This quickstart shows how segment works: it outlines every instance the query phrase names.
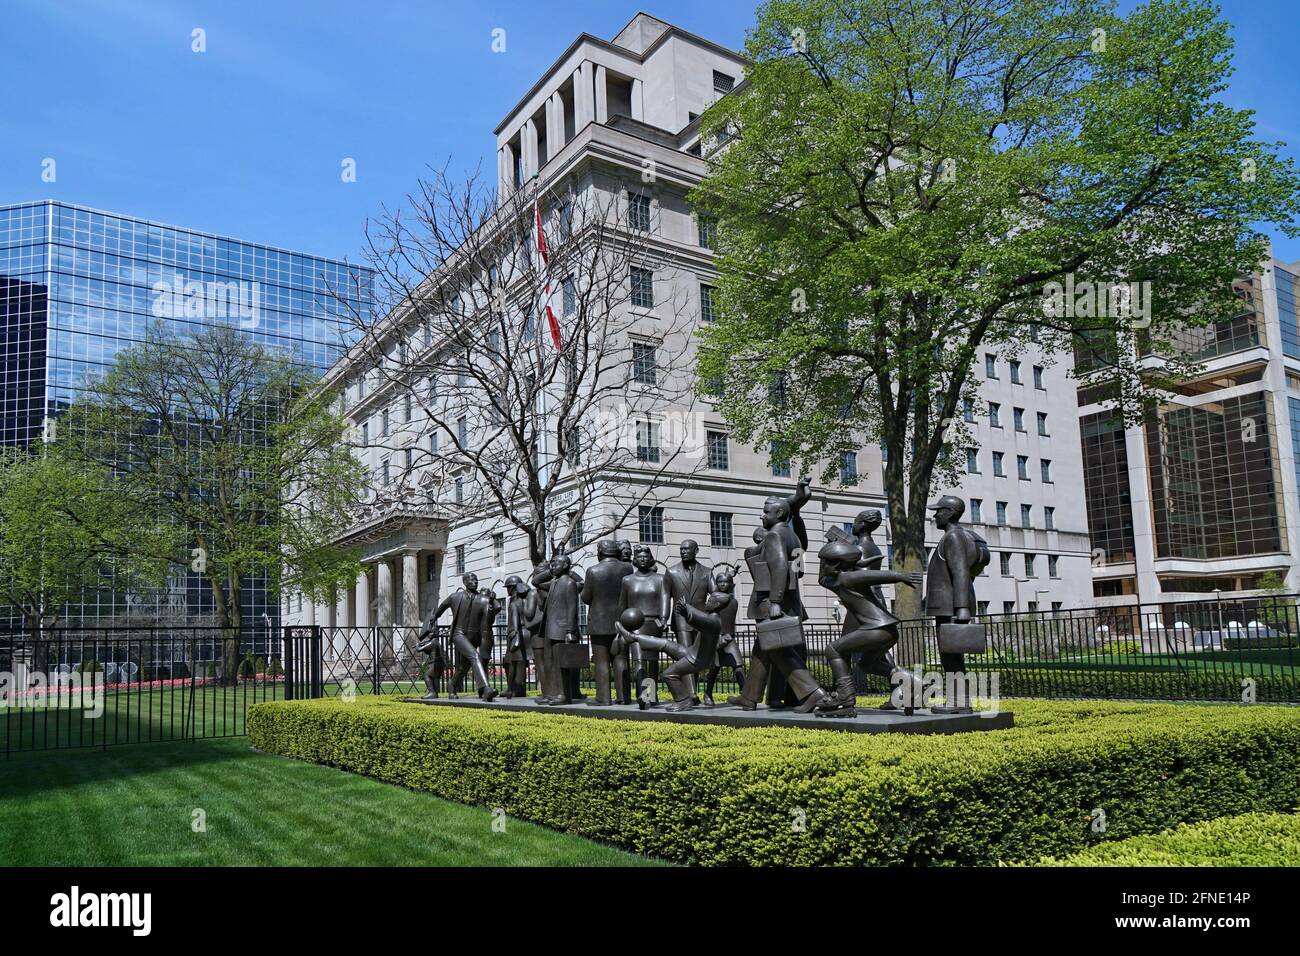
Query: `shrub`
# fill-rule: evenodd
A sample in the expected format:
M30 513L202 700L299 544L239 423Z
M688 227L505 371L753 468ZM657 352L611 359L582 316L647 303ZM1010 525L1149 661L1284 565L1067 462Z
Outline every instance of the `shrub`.
M1039 866L1284 866L1291 867L1300 866L1300 814L1249 813L1181 826L1157 835L1145 835L1101 844L1060 860L1048 856L1038 862Z
M254 664L255 672L258 674L265 674L266 672L267 666L265 657L260 655L255 658Z
M267 674L272 677L280 677L284 675L284 672L278 656L273 655L268 666Z
M392 699L364 698L261 703L249 710L248 732L254 747L345 769L466 803L503 808L511 815L644 853L700 864L974 865L1068 855L1100 839L1090 828L1093 808L1106 809L1106 840L1159 832L1173 825L1259 809L1291 809L1300 804L1300 712L1285 708L1017 701L1015 729L954 735L869 734L778 728L736 728L424 706Z
M246 678L251 678L255 673L255 663L252 653L245 655L240 662L238 669L238 676Z

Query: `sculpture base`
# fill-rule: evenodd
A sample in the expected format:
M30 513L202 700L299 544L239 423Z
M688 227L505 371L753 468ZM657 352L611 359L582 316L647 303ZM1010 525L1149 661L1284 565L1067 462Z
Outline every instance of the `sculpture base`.
M635 705L595 705L579 703L547 706L534 703L535 698L496 699L488 703L476 697L462 697L454 700L445 698L436 699L404 698L407 702L432 706L486 709L543 714L553 714L602 719L642 720L738 727L781 727L863 733L898 733L943 734L1008 729L1014 725L1011 711L979 712L972 714L935 714L928 710L917 710L910 717L899 711L884 711L869 707L860 707L854 717L818 717L812 714L798 714L788 710L772 710L762 704L754 712L725 704L676 712L667 712L663 704L643 711Z

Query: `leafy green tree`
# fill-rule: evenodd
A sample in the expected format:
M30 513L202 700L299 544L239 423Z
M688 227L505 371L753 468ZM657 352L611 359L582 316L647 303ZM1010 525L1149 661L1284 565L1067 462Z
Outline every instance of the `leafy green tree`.
M904 570L921 566L925 507L934 484L956 482L971 440L960 409L977 394L970 370L985 352L1011 358L1034 342L1049 354L1081 353L1075 372L1081 386L1103 386L1124 415L1136 417L1153 390L1191 369L1176 344L1179 330L1241 312L1232 281L1258 267L1267 249L1256 223L1277 222L1292 236L1300 206L1296 170L1256 136L1251 115L1221 102L1233 52L1228 25L1200 0L1155 0L1123 17L1105 0L770 0L762 5L745 50L754 61L743 86L706 112L702 130L713 169L692 197L699 211L718 218L719 319L702 330L698 378L722 387L721 408L741 437L832 479L842 451L878 442L886 455L884 482L896 559ZM1051 283L1093 283L1109 292L1105 299L1055 296ZM918 614L916 593L900 588L902 617Z
M114 481L108 470L62 457L57 446L47 448L38 443L27 449L0 447L0 602L21 612L26 630L34 635L59 623L67 603L78 601L85 590L99 589L110 579L127 586L159 586L165 578L167 563L141 555L141 542L145 553L167 551L174 539L170 529L142 510Z
M364 482L364 471L344 439L347 421L302 367L261 346L236 329L221 325L181 339L162 325L150 329L141 345L120 353L105 376L90 386L83 401L73 404L60 426L60 440L87 460L113 469L119 482L134 499L186 534L186 547L153 555L201 574L208 585L223 638L223 680L234 680L239 663L238 632L243 615L243 584L252 575L264 576L275 594L290 588L317 600L328 600L337 587L354 582L360 568L357 554L332 544L349 525Z

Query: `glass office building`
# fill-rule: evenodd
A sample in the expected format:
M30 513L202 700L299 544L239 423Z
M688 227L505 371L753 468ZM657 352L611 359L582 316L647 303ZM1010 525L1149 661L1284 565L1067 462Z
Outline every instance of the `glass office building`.
M0 444L24 446L41 436L44 422L75 401L82 389L109 367L118 353L141 341L147 326L160 320L177 323L178 334L205 325L236 324L246 335L321 374L338 359L351 324L341 317L352 310L368 318L372 307L371 273L356 265L52 201L0 206ZM154 595L125 595L108 588L86 596L81 608L69 608L68 621L113 621L200 618L210 613L210 597L195 576ZM279 606L260 581L246 584L245 621L256 626L279 625Z

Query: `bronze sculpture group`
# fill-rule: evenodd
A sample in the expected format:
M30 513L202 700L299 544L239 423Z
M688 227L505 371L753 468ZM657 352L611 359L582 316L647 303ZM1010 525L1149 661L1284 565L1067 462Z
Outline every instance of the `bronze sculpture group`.
M671 712L714 706L712 691L721 668L729 666L741 690L726 703L753 711L765 700L769 708L828 717L855 717L857 690L851 669L856 656L864 672L886 678L895 691L882 710L921 707L921 682L892 658L900 629L879 588L886 583L921 588L922 573L882 570L883 555L871 535L882 524L879 510L863 510L848 531L834 528L818 552L819 584L833 593L846 612L840 634L825 651L832 686L823 688L809 670L800 582L809 541L799 509L812 497L805 479L791 496L769 496L745 560L753 585L746 613L755 626L755 644L746 669L736 641L735 566L701 564L696 541L682 541L679 562L661 572L650 548L611 538L597 543L597 562L579 576L565 554L538 565L527 582L515 575L505 580L505 697L526 697L529 663L535 668L541 706L582 702L577 672L590 663L596 684L592 705L658 706L661 681L673 699L664 709ZM945 494L931 509L941 534L925 574L925 612L936 619L942 663L949 678L946 703L931 707L935 713L971 713L970 701L960 677L966 652L983 650L983 628L971 622L975 605L973 580L988 562L987 544L959 523L965 507L960 498ZM441 602L423 627L417 649L429 655L425 680L429 698L437 697L447 662L438 640L437 618L452 611L450 638L456 662L450 697L471 671L481 699L489 701L498 695L486 680L494 623L502 607L495 594L480 592L476 575L466 574L462 588ZM587 607L585 644L579 629L579 605ZM660 672L660 654L671 662Z

